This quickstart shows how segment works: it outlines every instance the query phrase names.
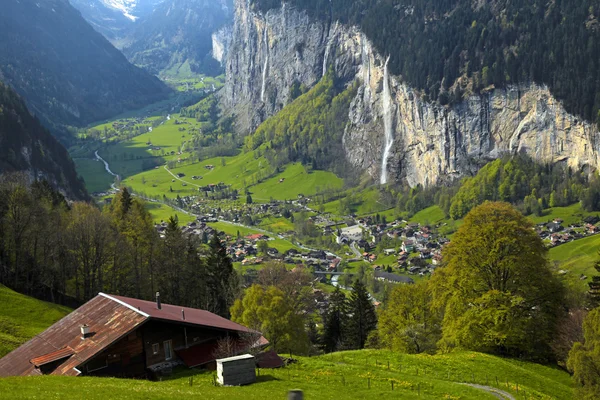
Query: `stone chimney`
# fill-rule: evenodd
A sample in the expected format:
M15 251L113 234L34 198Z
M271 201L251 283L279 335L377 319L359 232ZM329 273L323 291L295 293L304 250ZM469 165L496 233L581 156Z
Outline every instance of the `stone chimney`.
M156 292L156 299L157 309L160 310L161 310L162 307L161 306L160 293L158 292Z

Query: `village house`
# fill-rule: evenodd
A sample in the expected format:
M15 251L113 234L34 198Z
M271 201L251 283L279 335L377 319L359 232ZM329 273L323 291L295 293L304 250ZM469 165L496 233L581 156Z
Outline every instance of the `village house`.
M353 241L357 242L363 239L363 233L362 229L359 225L355 225L350 227L344 228L341 229L341 233L340 235L337 239L338 244L341 243L341 239L346 237L349 241Z
M239 343L239 353L247 351L246 343L261 347L269 344L259 333L207 311L165 304L161 304L158 292L156 302L152 302L101 293L94 298L0 360L0 377L41 375L129 377L136 378L153 378L162 371L168 371L175 366L182 365L192 368L214 363L219 340L229 338Z
M415 248L415 244L414 240L408 239L406 239L403 243L401 248L403 252L410 253L414 252Z

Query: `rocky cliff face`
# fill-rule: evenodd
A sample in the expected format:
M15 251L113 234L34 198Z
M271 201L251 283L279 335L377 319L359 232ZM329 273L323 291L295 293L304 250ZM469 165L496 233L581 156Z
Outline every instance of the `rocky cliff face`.
M349 82L359 79L361 84L350 110L344 141L348 160L380 181L406 180L410 185L429 185L473 173L484 161L498 157L505 153L523 151L542 162L563 162L573 167L596 168L600 165L598 131L595 127L567 113L547 88L533 84L517 85L473 96L449 108L426 102L420 94L403 83L401 78L386 74L386 58L377 53L367 38L357 28L312 20L304 13L287 6L262 14L254 12L247 0L235 0L235 20L231 45L226 61L227 82L221 100L224 107L237 115L240 134L249 133L263 121L290 102L289 89L294 80L309 87L315 84L328 68L335 68L337 75ZM383 157L387 145L390 157ZM393 142L388 141L391 133Z

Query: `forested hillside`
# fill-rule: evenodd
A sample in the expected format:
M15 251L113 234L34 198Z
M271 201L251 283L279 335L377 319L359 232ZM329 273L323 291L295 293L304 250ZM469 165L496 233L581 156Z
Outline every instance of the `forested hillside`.
M65 148L30 114L22 100L9 88L0 82L0 173L22 171L32 179L44 179L51 183L54 188L60 190L72 199L84 199L88 197L82 180L78 177L74 164Z
M600 123L600 61L598 57L600 53L600 6L594 0L571 0L534 2L517 0L477 2L466 0L288 0L293 6L307 10L313 17L359 25L383 55L390 55L390 67L392 72L403 77L410 85L423 91L433 100L446 104L457 101L466 94L479 92L493 85L498 86L532 81L549 86L554 95L563 101L567 110L588 120ZM263 12L281 5L281 0L252 0L256 9Z
M3 2L0 17L0 70L6 83L13 87L26 101L30 109L47 125L82 125L118 114L124 111L140 107L168 96L168 89L156 78L129 63L126 58L84 20L79 12L72 7L67 0L47 0L38 2L33 0L9 0Z
M349 177L352 173L352 168L347 162L344 153L342 138L348 119L348 112L350 103L356 92L356 86L345 89L343 83L337 81L333 72L329 71L325 76L316 86L306 93L302 94L306 89L295 83L291 89L291 98L296 98L293 102L284 108L281 112L267 120L251 135L246 138L246 150L254 150L265 144L264 156L275 166L283 166L291 162L301 162L306 165L310 165L313 169L330 170L340 176Z

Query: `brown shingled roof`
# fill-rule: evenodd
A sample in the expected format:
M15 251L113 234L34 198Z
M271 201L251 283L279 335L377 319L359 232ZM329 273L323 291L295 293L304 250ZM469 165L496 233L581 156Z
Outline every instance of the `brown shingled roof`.
M41 373L37 367L57 361L64 360L51 374L76 376L82 373L77 368L91 359L96 355L149 320L159 320L240 332L251 332L248 328L207 311L165 304L158 310L156 303L152 302L100 293L100 294L15 350L0 360L0 377L37 375ZM90 336L82 339L80 329L81 325L88 325L90 329ZM183 320L182 310L185 315ZM267 343L266 339L260 338Z
M224 318L205 310L184 307L166 304L162 304L160 309L157 308L156 302L147 301L113 295L111 297L145 313L149 315L150 318L155 319L202 326L232 331L245 332L250 332L251 330L241 325ZM185 320L182 318L185 313Z
M71 313L0 360L0 376L24 376L38 374L35 365L29 361L51 354L67 347L71 348L74 354L58 367L52 374L76 376L81 372L75 369L149 319L141 313L108 297L99 295ZM82 341L80 326L86 324L90 327L90 336Z

